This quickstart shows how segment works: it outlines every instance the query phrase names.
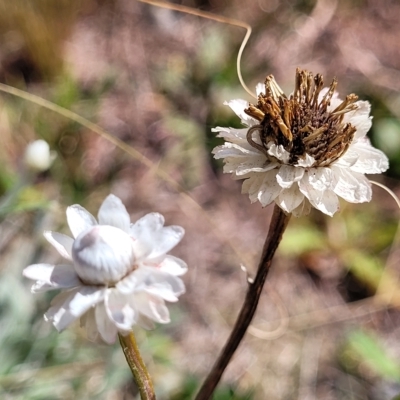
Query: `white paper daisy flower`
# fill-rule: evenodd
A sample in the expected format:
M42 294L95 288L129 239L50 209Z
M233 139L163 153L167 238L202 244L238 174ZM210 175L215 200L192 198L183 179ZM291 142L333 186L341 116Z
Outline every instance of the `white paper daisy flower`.
M224 172L233 174L234 179L245 179L242 188L242 193L248 193L252 203L258 201L264 206L274 202L286 212L298 216L309 214L311 206L331 216L340 209L338 196L352 203L370 202L372 194L371 184L364 174L374 174L384 172L388 167L388 160L384 153L372 146L366 135L371 126L370 105L367 101L357 101L357 96L351 94L342 102L335 91L337 80L333 81L329 88L323 88L323 77L318 73L314 78L311 73L297 69L295 91L287 98L271 74L263 84L257 85L258 103L254 105L242 100L233 100L227 103L248 128L242 129L219 127L212 130L225 139L225 143L213 150L215 159L224 159Z
M30 170L38 172L43 172L49 169L54 160L56 156L55 152L50 150L50 146L45 140L39 139L28 144L25 150L23 160L25 164Z
M110 194L101 205L98 215L99 224L94 217L80 205L73 205L67 208L67 218L70 229L74 238L55 232L44 232L45 237L69 263L64 265L37 264L29 266L23 270L23 276L36 281L32 288L32 292L41 292L57 289L63 290L53 300L50 308L45 315L45 319L52 322L59 332L79 318L86 330L90 340L97 340L99 335L106 343L113 343L118 332L126 334L130 331L133 325L138 324L145 328L153 328L153 322L166 323L170 322L169 312L164 301L175 302L185 290L184 284L178 276L186 273L187 265L180 259L167 254L183 238L184 230L178 226L164 226L164 217L157 213L148 214L131 225L129 214L119 198Z

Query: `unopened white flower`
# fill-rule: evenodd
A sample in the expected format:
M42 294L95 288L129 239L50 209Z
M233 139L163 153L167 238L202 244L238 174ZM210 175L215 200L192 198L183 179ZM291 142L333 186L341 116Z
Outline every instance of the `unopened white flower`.
M55 158L55 153L51 151L48 143L41 139L35 141L28 144L25 150L24 158L24 162L27 167L32 170L39 172L47 171L50 167Z
M333 81L329 88L323 88L323 77L318 73L314 78L311 73L297 69L294 93L287 97L278 85L272 75L268 76L264 84L257 85L258 103L254 105L242 100L233 100L227 103L248 128L242 129L219 127L212 130L225 139L225 143L212 150L216 159L225 159L224 172L233 174L234 179L245 179L242 188L242 193L248 193L252 203L258 201L264 206L274 202L286 212L299 216L308 214L312 206L330 216L339 210L339 201L338 196L352 203L370 202L372 194L371 184L364 174L380 173L388 169L388 160L384 153L372 146L366 135L371 126L370 105L367 101L357 101L357 96L351 94L342 102L335 91L337 80Z
M52 305L45 315L45 319L52 322L59 332L79 318L91 340L96 340L99 334L106 343L113 343L118 332L126 335L135 323L147 328L153 327L153 322L166 323L170 322L169 312L164 301L176 302L185 289L184 284L178 276L186 273L187 265L182 260L167 254L181 239L184 234L183 228L176 226L164 227L164 219L162 215L155 213L148 214L131 225L129 215L120 199L110 194L101 205L98 215L99 224L87 210L77 204L67 208L67 220L74 238L55 232L45 232L45 237L70 264L61 265L41 264L31 265L24 269L23 276L36 281L32 288L32 292L41 292L57 289L63 289L52 301Z

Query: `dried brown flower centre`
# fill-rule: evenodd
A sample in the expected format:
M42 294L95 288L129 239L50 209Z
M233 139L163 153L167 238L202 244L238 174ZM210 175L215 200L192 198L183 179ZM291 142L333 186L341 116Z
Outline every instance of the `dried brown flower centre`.
M342 123L345 114L356 109L357 96L353 94L348 95L344 101L332 111L327 110L337 85L336 79L334 79L325 95L320 100L320 94L323 87L323 77L319 73L314 77L312 73L297 68L295 89L292 95L287 98L271 74L267 77L265 83L265 94L260 94L256 105L251 104L244 112L261 122L250 128L247 135L248 143L262 152L269 158L268 149L271 142L277 145L281 145L290 153L289 164L295 165L300 159L305 159L307 153L315 159L313 166L325 166L330 164L345 153L353 139L356 128L349 123ZM254 140L254 133L258 133L259 140Z

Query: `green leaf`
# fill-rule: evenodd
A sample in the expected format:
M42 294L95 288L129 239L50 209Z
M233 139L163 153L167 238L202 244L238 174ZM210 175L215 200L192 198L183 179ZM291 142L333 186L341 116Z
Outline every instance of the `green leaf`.
M306 225L299 225L299 224L292 227L290 225L286 230L281 243L279 247L279 250L286 255L293 257L293 256L297 256L309 251L314 250L326 248L324 235L314 227Z
M359 330L351 333L348 338L348 344L351 350L357 355L361 362L363 361L367 364L369 368L382 378L393 380L400 382L400 365L389 356L388 352L381 344L375 336L369 333Z
M351 271L360 281L365 283L369 287L375 290L378 286L381 280L383 273L383 267L381 262L376 258L357 250L350 250L342 253L342 258L344 263L348 266Z

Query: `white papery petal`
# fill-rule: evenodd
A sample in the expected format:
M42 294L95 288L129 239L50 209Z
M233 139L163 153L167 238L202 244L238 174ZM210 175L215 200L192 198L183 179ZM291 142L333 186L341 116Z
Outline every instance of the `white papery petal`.
M163 228L165 222L164 218L161 214L157 213L149 213L140 219L130 226L130 233L135 237L140 237L143 232L150 232L148 231L154 232L159 230Z
M224 105L228 105L235 113L241 120L242 123L248 126L252 126L258 123L258 121L248 115L244 112L245 109L249 107L249 103L247 101L240 99L237 99L226 102L224 102Z
M236 172L238 168L242 165L242 163L249 159L251 157L228 157L224 159L223 173L233 173L235 177L236 176ZM243 179L243 175L239 176L238 179Z
M116 284L116 288L120 293L125 294L130 294L134 292L137 288L138 284L138 277L135 270L118 282Z
M303 177L304 173L304 169L302 168L298 168L288 165L282 165L279 169L279 171L276 176L277 181L279 185L283 188L290 188L294 182L297 182Z
M254 176L249 178L245 180L244 180L242 185L241 192L242 194L249 193L249 191L253 183L254 179L257 179Z
M235 158L231 157L233 158L228 158L224 160L225 164L223 170L224 173L233 173L232 178L237 180L241 179L245 179L250 176L254 174L265 172L269 171L276 168L279 168L279 163L272 161L268 161L270 160L264 162L263 166L250 169L246 169L247 167L242 165L250 159L250 157L242 158ZM244 168L244 170L241 169Z
M95 318L97 327L101 337L107 343L112 345L115 341L117 336L118 330L114 323L109 319L104 303L101 303L96 306L95 311Z
M75 239L80 233L81 233L91 227L98 224L93 215L89 213L86 209L77 204L71 206L67 208L66 212L68 224L72 234Z
M48 241L48 242L54 246L61 256L69 260L72 260L72 255L71 257L72 251L73 239L70 237L66 235L60 233L48 231L44 231L44 236Z
M332 184L333 178L332 170L329 168L318 167L320 168L310 168L305 174L304 178L307 179L308 175L308 180L313 189L320 191L323 191L330 188Z
M277 164L266 159L265 155L259 155L261 156L250 157L240 163L238 167L236 168L235 172L237 176L244 175L251 172L265 172L275 168Z
M311 205L309 201L305 198L301 204L296 208L293 211L292 209L292 214L296 217L300 217L304 215L308 215L310 213L311 209Z
M133 236L133 243L134 253L137 259L137 260L141 260L146 259L148 255L152 252L153 246L152 237L151 232L144 232L139 236L141 237L135 236Z
M340 207L339 200L337 196L334 192L330 190L326 190L323 196L321 201L321 205L315 208L317 208L321 211L330 216L332 216L337 212L339 211Z
M313 187L310 182L309 175L306 173L303 177L299 182L299 188L300 190L304 195L306 197L310 200L311 204L314 205L314 203L319 203L322 197L323 193L323 191L318 190Z
M185 286L181 279L175 276L163 271L157 270L157 268L154 272L154 268L148 268L148 276L143 278L143 282L146 286L146 290L151 292L155 294L159 293L158 294L166 300L171 301L175 301L168 298L178 297L185 292ZM171 294L167 294L166 290L170 293ZM142 274L145 275L145 273Z
M160 285L156 286L155 284L155 286L145 291L148 293L158 297L166 301L171 302L176 302L178 301L178 297L176 297L170 289L169 287Z
M155 326L154 321L142 314L139 314L137 320L137 324L141 326L143 328L147 330L151 330L155 328Z
M171 275L180 276L186 273L188 268L187 264L181 259L170 255L168 255L156 266L162 271L171 274Z
M138 311L143 314L147 317L159 323L165 324L170 322L169 312L167 307L165 305L164 300L158 297L151 294L144 292L136 293L132 299Z
M264 178L262 183L259 189L257 197L263 207L264 207L271 203L279 194L283 190L278 183L276 178L277 170L273 170L263 174Z
M125 232L129 232L130 224L130 217L125 207L122 202L116 195L110 194L103 202L99 210L98 215L98 219L100 224L113 226L119 228Z
M343 168L348 168L354 165L357 161L360 155L356 152L358 151L353 151L353 144L352 144L345 154L344 154L337 160L333 163L332 162L332 166L335 166Z
M169 251L179 243L183 237L185 232L183 228L179 226L169 226L163 228L159 231L153 236L153 246L152 250L150 254L148 254L147 259L151 260L165 254Z
M53 324L59 332L66 327L75 321L76 317L67 312L67 308L64 307L64 303L68 304L70 300L74 297L76 293L79 289L77 288L70 291L64 291L59 294L53 298L51 302L51 306L48 311L44 315L45 321L49 321L53 323Z
M339 201L336 194L332 190L328 189L324 190L318 190L313 187L310 182L309 177L306 173L303 178L299 183L299 187L301 192L307 197L313 207L330 216L334 216L332 215L339 210Z
M290 153L286 151L282 145L277 145L269 143L268 154L283 162L283 163L287 163L288 162L290 157Z
M68 305L71 300L79 289L75 289L69 292L62 292L54 298L51 302L52 306L44 315L44 320L52 322L56 329L60 332L77 319L77 317L69 312L68 311Z
M73 299L69 302L68 307L69 312L78 317L80 316L90 308L98 303L103 300L107 289L96 286L87 286L79 288L79 289Z
M343 119L343 123L349 123L357 129L354 135L354 139L356 140L364 137L371 127L372 125L372 117L369 116L371 108L370 102L366 101L358 101L355 103L359 108L351 112L345 114Z
M211 132L216 132L220 133L216 136L237 144L242 145L247 143L248 146L250 146L247 141L247 136L248 128L240 129L221 127L215 127L217 128L212 128Z
M316 196L318 199L318 201L314 201L314 198L309 199L310 203L316 208L322 212L332 217L340 208L339 204L339 200L337 196L333 191L329 190L323 191L321 196Z
M55 265L42 263L40 264L34 264L27 267L22 271L23 276L24 276L29 279L34 280L49 281L52 273L55 267Z
M263 83L258 83L256 86L256 94L257 98L260 94L265 94L265 84Z
M304 195L300 192L297 183L290 188L283 190L275 201L285 212L291 213L295 209L302 203L304 199Z
M29 279L36 280L36 282L31 289L32 293L43 292L51 290L71 288L83 285L82 284L74 269L71 265L60 265L56 266L48 264L37 264L26 267L23 271L23 275Z
M249 190L248 189L249 196L251 203L253 203L259 200L258 198L260 191L260 189L264 180L264 174L258 174L255 176L250 178L245 182L247 182L251 183ZM243 186L242 187L242 193L244 193Z
M372 174L381 173L387 170L389 166L389 162L387 156L381 151L373 147L370 143L368 139L364 140L360 140L355 143L351 146L351 150L358 153L358 158L354 165L352 165L350 169L353 171L365 174Z
M87 337L90 341L94 342L98 342L99 340L99 333L95 317L95 309L97 308L90 308L80 319L80 326L85 329Z
M350 202L355 203L369 202L372 197L372 193L371 184L366 177L362 174L357 173L353 172L343 169L332 167L335 174L335 183L334 192L345 200Z
M116 288L121 294L128 295L133 293L145 291L159 296L169 301L176 301L179 296L185 292L185 286L181 279L175 276L170 273L154 267L141 266L122 280L116 284Z
M260 157L260 152L253 147L249 148L245 148L245 147L234 143L226 142L224 145L215 147L212 152L214 154L214 158L216 159L232 157L241 157L245 158L250 157Z
M296 166L305 168L310 167L315 163L315 158L306 153L306 155L304 159L302 159L300 158L297 162Z
M128 331L135 324L136 314L135 310L131 307L129 303L129 299L125 295L114 289L111 289L107 291L105 298L105 306L107 314L109 318L114 324L117 328L123 330Z
M136 257L139 261L149 257L149 259L158 257L164 254L174 247L182 238L184 234L184 230L182 227L176 226L163 227L164 223L164 219L161 214L153 213L147 215L136 222L136 224L132 225L130 231L134 241L133 243Z
M172 296L176 298L185 292L185 287L181 279L180 279L175 276L163 271L150 267L141 267L134 272L137 281L136 286L136 290L143 290L150 291L155 294L159 290L160 296L165 296L165 289L168 289Z
M100 289L99 287L85 286L73 290L69 292L65 292L55 297L52 303L52 306L45 315L45 319L52 322L58 331L62 331L75 320L84 314L91 307L95 305L103 299L106 289Z

